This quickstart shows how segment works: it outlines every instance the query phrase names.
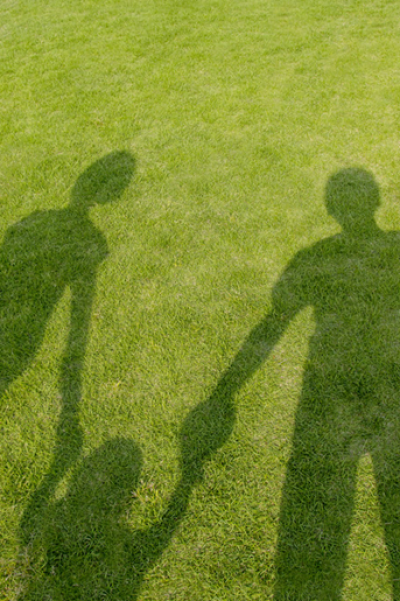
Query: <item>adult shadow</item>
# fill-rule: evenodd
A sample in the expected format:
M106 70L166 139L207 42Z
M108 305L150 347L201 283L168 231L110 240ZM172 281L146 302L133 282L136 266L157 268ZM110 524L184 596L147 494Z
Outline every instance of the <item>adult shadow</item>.
M60 210L37 211L9 228L6 232L0 251L0 399L12 383L29 365L41 345L49 318L66 288L70 288L71 300L69 332L60 370L60 382L62 406L57 429L55 448L51 466L42 483L32 496L23 519L25 535L34 531L32 520L36 519L61 477L80 453L82 442L78 413L81 398L82 374L98 267L108 254L107 241L89 218L89 209L95 204L105 204L118 198L129 183L134 170L134 160L129 152L112 152L91 165L76 181L69 206Z
M369 453L372 460L387 551L391 568L393 599L400 600L400 409L399 402L400 374L400 237L398 232L383 232L375 223L374 214L379 205L379 188L371 174L361 169L346 169L331 177L326 188L327 211L342 225L342 232L298 253L274 288L274 309L261 328L267 341L270 323L282 322L275 335L276 341L284 327L300 309L308 305L314 308L316 330L310 341L301 396L296 416L292 447L282 497L276 563L275 599L313 599L334 601L341 600L353 509L358 462L363 454Z
M207 414L208 435L204 438L197 430L199 408L187 418L181 433L180 478L161 517L148 528L132 531L127 525L119 527L125 516L120 513L127 508L129 495L134 491L141 462L140 453L134 443L119 438L108 443L89 457L72 477L66 496L60 501L54 501L55 489L67 470L77 462L82 446L82 434L79 422L83 364L87 343L93 297L95 292L97 269L108 253L106 240L89 219L88 209L96 203L104 204L118 198L129 183L134 169L134 159L127 152L115 152L96 162L79 177L72 191L72 201L65 210L37 212L8 229L0 253L2 317L2 346L0 350L0 399L16 377L22 374L34 357L42 341L48 319L67 286L71 292L71 311L69 335L62 361L60 379L62 402L52 462L40 485L34 492L22 517L20 531L21 548L28 558L30 567L26 587L19 598L26 600L41 599L48 594L64 600L104 598L104 590L108 599L137 598L146 575L163 554L184 518L193 488L201 478L205 457L198 445L205 447L209 456L222 444L221 435L226 419L221 417L221 399L215 406L218 415ZM118 537L103 537L103 530L117 529ZM104 500L104 506L89 500L98 496ZM111 572L113 582L105 583ZM101 564L105 570L106 577L98 568ZM116 540L120 551L115 553ZM92 470L98 480L93 481ZM115 498L115 512L111 500Z
M341 598L346 557L353 507L357 462L363 453L369 451L373 460L387 547L391 563L394 599L400 599L399 539L400 531L400 444L400 414L396 402L400 380L400 362L397 332L399 326L400 238L398 233L381 231L373 219L379 203L379 189L372 175L363 169L345 169L329 178L326 189L326 207L342 227L342 232L298 253L290 263L273 289L273 305L269 314L254 328L209 398L195 407L186 417L180 433L180 477L162 516L148 528L122 533L123 553L113 592L109 592L108 599L137 599L146 574L160 558L182 523L195 486L202 480L205 466L230 436L236 418L235 395L266 359L295 315L306 306L314 307L316 328L310 344L301 397L296 418L293 445L282 496L276 562L276 582L274 596L278 601L310 599L335 601ZM93 593L79 592L76 581L68 599L94 599ZM49 564L50 573L64 574L60 582L68 582L68 570L57 568L57 561ZM94 584L102 578L86 573L81 576ZM95 519L98 534L109 518ZM68 494L63 506L72 506ZM67 511L68 521L74 519L73 512ZM85 491L86 485L76 486L76 490ZM71 493L77 499L86 495Z
M325 199L328 211L342 227L342 232L299 252L289 264L273 289L273 304L270 312L252 331L208 400L196 407L186 419L182 432L182 488L186 500L195 481L201 478L205 463L228 438L235 422L234 395L266 359L295 315L307 306L313 307L316 325L315 332L309 343L309 355L305 366L302 391L296 416L292 448L282 496L275 566L276 572L274 595L275 600L339 600L342 595L346 558L353 510L357 464L362 454L369 452L372 458L386 543L392 574L393 599L400 600L400 408L398 404L400 382L400 233L381 231L373 218L379 203L379 188L372 175L363 169L344 169L333 175L327 182Z

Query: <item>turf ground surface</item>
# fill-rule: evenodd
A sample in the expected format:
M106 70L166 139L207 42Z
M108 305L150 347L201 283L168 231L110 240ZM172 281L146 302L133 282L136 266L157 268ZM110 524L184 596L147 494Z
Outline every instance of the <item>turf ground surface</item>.
M135 601L340 600L400 600L400 333L399 212L400 190L400 4L390 0L231 0L1 0L0 47L0 193L1 199L0 242L0 431L0 600L86 600Z

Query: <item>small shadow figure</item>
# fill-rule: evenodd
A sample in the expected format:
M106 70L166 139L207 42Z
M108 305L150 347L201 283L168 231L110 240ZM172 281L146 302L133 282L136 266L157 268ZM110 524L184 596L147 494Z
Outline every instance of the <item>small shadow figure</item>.
M119 601L132 598L132 571L129 560L129 551L132 534L127 522L133 499L133 494L138 483L142 462L141 451L133 441L123 438L116 438L108 441L87 457L73 475L68 491L64 497L51 505L45 529L41 534L40 544L30 548L30 575L26 589L18 599L26 601L49 599L75 601L82 600L93 601L105 599Z
M49 486L43 488L47 494L45 508L38 509L38 503L30 505L21 525L21 541L27 567L25 580L26 584L18 598L22 601L41 601L45 599L76 601L121 601L138 599L147 574L155 565L171 542L184 518L195 485L202 479L205 454L198 455L185 442L187 434L193 436L191 415L181 431L181 476L160 518L147 528L133 530L129 523L143 461L141 451L133 440L122 438L111 439L83 460L74 473L65 496L56 501L49 497ZM216 424L221 422L220 416L208 414L205 421L213 420L210 429L215 437L221 433ZM207 445L207 458L211 457L212 449ZM219 447L223 442L220 438L214 445ZM40 501L45 496L41 490ZM51 484L55 480L52 473Z
M47 323L54 308L68 286L71 293L70 323L67 344L62 358L60 382L62 405L58 426L54 456L50 470L39 488L32 497L24 518L25 533L34 532L33 524L28 528L28 522L37 517L60 479L80 453L82 442L82 436L78 416L79 403L81 399L81 381L98 266L108 255L107 243L101 232L93 225L88 214L91 206L110 202L118 198L130 182L134 168L134 159L128 152L118 151L107 155L90 166L76 181L69 206L60 210L37 211L9 228L6 232L0 253L0 400L14 379L24 372L36 354L43 339Z
M314 307L316 325L304 374L303 388L296 418L292 452L288 465L282 499L276 561L276 580L274 594L276 600L339 600L341 596L354 497L357 463L362 453L369 452L373 460L382 517L392 571L393 599L400 600L400 412L397 402L400 379L399 317L400 313L400 235L396 232L383 232L375 223L374 214L379 204L379 189L372 175L363 169L344 169L329 178L326 189L327 210L342 225L342 232L298 253L290 263L273 289L273 306L269 314L254 328L209 398L195 407L186 417L180 433L180 477L162 516L151 527L131 532L125 528L120 533L123 546L118 567L109 570L115 587L106 594L108 599L137 599L146 574L157 562L182 523L194 488L203 478L205 465L230 436L236 419L235 394L267 358L296 314L306 306ZM68 562L74 542L65 546L56 533L47 553L49 579L58 574L57 587L68 586L70 600L96 599L92 592L104 590L102 577L81 553L82 579L75 581ZM88 517L92 512L86 491L96 487L90 483L91 459L74 478L69 494L60 503L56 529L62 532L76 519L72 508L81 500ZM86 540L103 540L102 533L110 522L109 516L100 512L94 518L95 527L85 531ZM110 478L112 489L104 487L112 499L121 496L122 506L127 496L116 479L111 476L99 478L103 483ZM137 480L136 470L140 464L139 452L133 444L125 442L133 458L132 487ZM39 590L34 582L26 599L40 599L33 592ZM111 454L99 451L95 457L107 457ZM113 514L112 523L119 525L118 517ZM92 582L89 592L85 582Z

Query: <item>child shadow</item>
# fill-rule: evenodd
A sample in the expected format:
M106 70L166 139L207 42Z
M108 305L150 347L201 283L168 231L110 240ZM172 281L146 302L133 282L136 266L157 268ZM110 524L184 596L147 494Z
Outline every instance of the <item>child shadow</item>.
M140 450L134 442L123 438L116 438L107 442L86 458L71 480L67 494L48 508L46 526L41 533L40 539L30 546L28 551L30 572L28 586L19 599L26 601L49 599L74 601L103 599L119 601L132 598L132 582L135 578L130 567L129 556L132 534L127 524L127 519L141 470L142 458Z
M181 464L181 476L162 516L149 527L144 529L132 530L128 523L142 464L142 455L136 444L128 439L120 438L112 439L90 455L78 469L72 479L67 494L60 500L47 504L39 530L33 537L27 529L32 524L32 520L22 520L21 541L31 541L23 546L28 560L27 585L19 601L40 601L44 599L76 601L117 601L138 599L145 577L155 565L171 542L185 516L192 492L196 484L202 479L204 462L211 457L214 450L223 444L225 437L214 439L215 449L207 445L207 451L198 455L184 443L182 447ZM194 434L192 427L198 425L197 419L193 422L191 413L181 432L181 441ZM218 424L218 416L208 413L207 418ZM227 436L230 430L229 426L225 431ZM219 427L214 432L214 437Z

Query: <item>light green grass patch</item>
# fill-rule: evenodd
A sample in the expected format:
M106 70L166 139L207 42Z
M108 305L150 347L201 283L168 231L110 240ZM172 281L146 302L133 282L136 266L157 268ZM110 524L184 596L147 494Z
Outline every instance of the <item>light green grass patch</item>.
M393 480L387 498L378 489L375 470L380 470L381 486L396 464L396 427L386 432L378 418L396 423L397 309L396 243L372 243L365 248L387 256L382 263L366 263L360 249L345 243L341 256L320 241L336 235L341 228L325 207L326 185L331 175L353 167L373 175L382 201L375 218L383 233L399 229L399 94L400 9L397 2L216 0L139 0L3 1L0 29L1 236L0 261L1 385L0 500L0 597L6 600L123 599L151 600L322 599L389 599L398 596L398 549L386 537L382 503L395 514L399 484ZM348 391L323 427L313 413L314 432L321 433L319 450L302 420L305 401L313 400L321 411L329 391L325 384L337 367L350 367L345 344L350 340L363 344L373 358L351 356L358 375L376 367L375 386L380 403L373 442L365 437L365 453L390 448L390 466L366 464ZM314 287L325 294L332 324L339 324L335 357L325 348L310 359L323 323L310 305L298 312L283 333L275 321L269 333L261 325L277 301L289 304L281 274L312 248L322 250L312 256L315 268L332 274ZM80 181L111 156L117 161L92 177L93 187L105 185L121 157L131 163L129 178L109 203L90 206L77 227L68 212ZM338 306L331 288L344 283L360 304ZM367 343L361 326L363 316L381 316L384 322ZM59 296L53 297L42 284L51 266L58 275ZM303 571L290 572L288 544L296 547ZM311 394L307 378L318 360L322 375ZM314 539L328 554L310 565ZM35 310L19 331L13 320L33 306ZM309 278L309 262L300 262L296 278ZM330 508L320 514L318 504L329 488ZM353 446L340 448L344 435L357 438ZM39 242L48 235L52 241L47 256ZM307 522L301 548L299 516ZM367 298L354 293L355 284L372 294ZM343 476L349 495L337 484ZM360 399L366 385L360 375Z

